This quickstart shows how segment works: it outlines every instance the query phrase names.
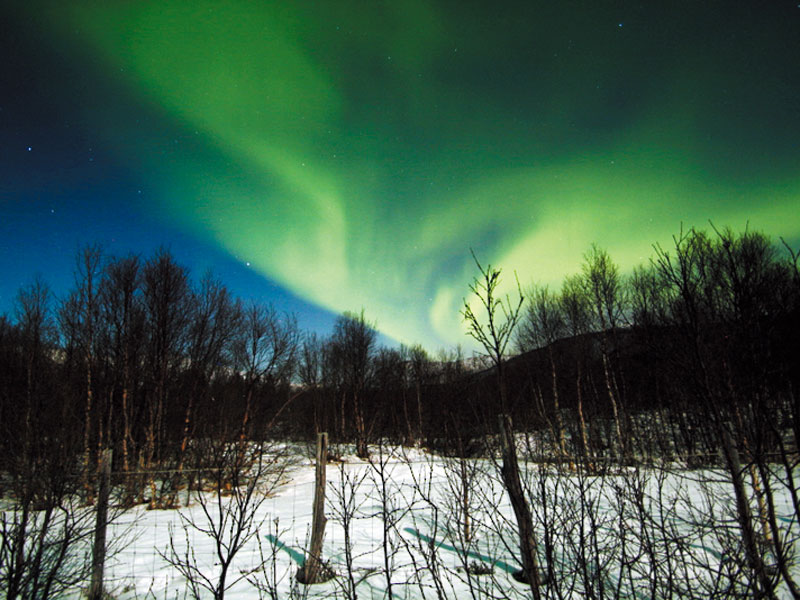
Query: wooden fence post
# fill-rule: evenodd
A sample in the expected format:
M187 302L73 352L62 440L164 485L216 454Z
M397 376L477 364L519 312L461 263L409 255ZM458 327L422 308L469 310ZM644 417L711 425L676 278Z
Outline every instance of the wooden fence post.
M331 572L324 566L322 558L322 549L326 519L324 512L327 455L328 433L318 433L317 440L315 488L313 506L312 530L310 546L306 560L297 577L300 582L306 584L320 583L331 578Z
M106 545L106 533L108 518L108 512L112 458L112 450L108 449L101 453L100 478L98 494L95 534L92 556L92 578L88 596L88 600L101 600L103 596L103 582Z

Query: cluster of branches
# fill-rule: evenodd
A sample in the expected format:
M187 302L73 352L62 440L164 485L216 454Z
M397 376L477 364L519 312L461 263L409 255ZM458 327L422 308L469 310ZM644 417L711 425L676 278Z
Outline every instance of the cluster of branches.
M97 246L83 248L77 256L74 287L65 298L55 299L41 280L21 289L16 299L14 318L0 317L0 466L16 498L45 495L51 469L79 474L84 499L93 502L96 462L104 448L114 449L115 471L126 474L127 503L148 499L154 507L176 503L175 489L168 481L155 485L154 472L168 469L179 472L187 466L193 438L236 436L261 439L267 424L288 398L299 336L295 319L278 314L273 308L234 299L223 284L208 274L194 285L187 271L162 249L146 261L137 256L106 257Z
M727 565L715 567L713 591L726 596L776 598L780 588L800 598L795 572L795 530L800 514L795 473L798 463L798 407L795 396L800 355L795 340L800 312L798 255L787 246L788 256L780 257L768 238L759 233L714 230L715 236L693 229L676 236L669 252L658 245L650 266L638 268L627 282L606 253L594 246L588 254L581 274L567 279L560 294L551 295L546 287L533 288L516 340L537 350L528 354L527 386L541 422L530 429L549 432L549 440L538 435L538 454L583 473L597 474L599 458L604 465L641 465L644 458L673 459L678 451L689 461L715 462L723 469L720 480L731 508L726 517L705 513L692 526L693 536L702 523L723 527L733 535L724 542ZM499 270L478 266L482 274L471 288L482 305L484 322L465 300L464 315L472 333L493 360L499 383L498 405L508 409L503 349L520 316L522 293L517 303L496 298ZM515 512L523 571L536 599L542 579L537 564L539 557L530 506L557 503L559 494L542 486L521 491L509 427L501 428L504 446L501 474ZM588 427L583 410L585 390L589 389L594 406L606 405L605 427ZM577 411L564 410L561 378L566 370L571 361ZM639 504L648 492L640 483L619 497L619 502ZM553 565L552 538L562 532L544 527L546 563ZM557 344L569 327L571 353L556 355ZM625 568L626 540L612 536L610 549L621 554ZM664 515L661 495L649 504ZM788 511L778 505L777 497L788 497ZM662 560L661 554L650 549L653 564ZM730 568L721 587L717 587L724 568ZM675 545L674 531L663 543ZM651 519L649 507L638 508ZM704 452L699 456L692 452L699 445ZM656 444L657 458L650 451Z
M676 470L674 464L632 465L609 476L592 474L588 469L538 463L530 460L539 437L535 432L517 435L518 445L526 450L520 462L520 483L535 534L538 580L533 588L525 577L525 562L516 543L520 530L501 464L493 457L442 457L374 443L369 461L337 465L328 486L328 520L335 534L326 541L324 564L336 577L314 590L298 584L291 545L297 548L296 528L274 521L267 543L261 546L260 565L267 567L249 571L246 578L265 598L303 598L321 595L354 599L382 594L388 597L451 598L629 598L714 599L795 597L797 522L790 506L782 505L777 523L785 553L777 558L768 542L759 537L757 548L765 563L763 573L753 569L739 520L736 492L724 470ZM792 495L776 488L775 502L782 503Z
M645 458L683 457L691 466L718 459L723 441L720 427L724 424L731 436L766 454L779 452L794 432L798 417L793 390L797 389L800 353L793 339L798 330L800 302L797 256L788 248L783 252L761 233L717 230L710 234L693 228L675 237L673 248L656 247L653 259L624 278L605 250L594 247L587 253L581 273L566 278L560 290L531 285L515 336L520 355L507 362L508 385L519 391L516 420L527 428L548 431L551 443L543 450L555 456L579 457L587 463L628 462Z
M730 578L747 594L773 598L779 584L800 597L792 572L794 545L790 525L800 519L800 497L795 480L800 417L795 391L800 373L796 335L800 321L800 276L797 253L781 251L763 233L689 230L675 237L673 248L656 247L654 259L625 279L606 251L592 246L580 273L566 278L559 291L536 285L512 298L499 296L500 272L488 265L470 288L479 302L464 304L469 331L488 353L484 370L467 369L459 350L433 359L420 347L383 348L364 312L341 314L330 337L302 336L295 320L259 303L242 303L209 274L195 284L166 250L145 261L137 256L107 257L95 246L78 252L74 289L59 300L38 280L18 292L14 317L0 316L0 493L14 497L14 511L3 513L0 573L19 595L27 589L69 585L70 577L54 579L75 545L88 531L66 508L77 498L93 502L98 458L105 449L113 449L123 505L146 501L153 507L178 506L180 484L216 490L222 507L222 489L243 491L239 540L252 535L253 491L263 478L240 479L246 472L269 473L268 487L276 481L252 444L273 436L308 436L330 430L335 441L355 443L357 453L366 459L374 442L425 445L449 454L462 478L475 471L468 458L489 449L501 413L512 416L515 427L529 433L525 459L556 462L591 487L594 476L616 466L679 458L694 466L712 464L722 467L732 506L728 542L737 566ZM542 478L520 481L509 453L498 470L515 506L522 551L523 574L534 594L543 581L553 581L557 528L533 530L554 497ZM454 488L467 491L456 501L463 538L471 538L469 505L474 494L464 478ZM620 499L634 508L646 498L635 476ZM197 566L174 545L167 559L190 570ZM778 494L787 494L795 511L787 517L775 507ZM589 515L597 504L578 487L578 495ZM52 522L74 533L53 536ZM85 576L85 565L73 569L73 579ZM502 437L513 447L509 421ZM223 569L218 593L228 586ZM385 467L382 454L370 464ZM620 564L631 562L623 547ZM518 356L506 356L513 341ZM200 587L213 590L211 579Z
M421 345L390 347L379 347L375 325L367 320L362 309L360 313L345 313L336 320L333 333L324 339L312 334L304 339L300 353L298 374L303 393L293 405L299 434L308 437L319 431L329 431L337 442L354 442L358 456L367 458L368 444L380 439L410 446L430 443L441 429L436 399L443 397L443 387L450 391L465 383L466 366L460 348L451 353L443 352L434 360Z
M468 368L459 351L432 358L421 347L378 348L373 327L362 314L343 314L330 338L306 338L300 355L300 375L304 392L294 407L299 418L294 422L304 436L325 429L338 441L354 441L363 456L368 442L381 439L408 445L419 444L451 454L469 454L484 450L487 425L493 433L499 412L510 412L518 429L546 432L548 441L537 451L553 460L572 462L578 459L598 470L612 463L664 457L679 457L691 466L718 461L722 439L709 418L710 403L702 387L713 383L727 411L760 386L768 386L760 395L783 399L762 407L760 420L751 420L742 412L737 420L764 428L772 418L783 432L793 425L792 390L796 388L800 353L791 339L798 328L797 257L759 232L703 231L692 229L675 237L674 249L657 247L652 261L624 277L606 250L592 246L579 272L566 278L559 289L533 285L511 298L498 296L499 272L490 268L472 291L481 295L498 317L480 322L476 340L488 348L480 369ZM463 316L479 318L488 308L478 302L468 302ZM513 313L513 334L502 330ZM492 341L492 326L502 343ZM495 297L485 297L491 286Z
M210 273L197 281L163 248L147 259L136 255L107 257L99 246L87 246L77 252L73 287L64 297L56 298L40 278L19 290L12 315L0 315L0 492L36 502L45 497L53 472L70 475L72 488L90 505L96 496L98 460L105 449L113 449L115 478L124 489L122 504L147 502L152 508L178 506L178 489L187 482L201 484L193 473L204 472L204 440L261 441L268 437L313 437L317 431L331 431L334 441L355 443L359 454L366 457L368 441L384 435L412 445L425 438L425 392L435 378L457 379L462 364L443 358L437 371L422 346L387 348L378 346L376 328L362 313L346 313L337 318L331 336L303 335L294 317L280 313L272 306L238 300Z
M370 458L383 528L381 569L387 590L416 583L422 593L448 597L448 578L467 583L472 594L508 593L507 584L493 574L497 560L474 546L475 532L487 527L523 567L518 573L535 597L626 597L650 593L651 597L776 597L785 591L799 597L794 573L798 512L796 412L793 393L798 355L791 338L797 330L800 293L796 254L782 258L765 235L716 231L716 238L692 229L676 237L674 249L657 248L654 260L625 280L606 252L593 246L579 275L568 278L559 294L533 287L527 304L498 295L500 272L489 265L471 287L481 310L466 302L463 314L474 337L485 347L492 368L474 375L428 362L428 378L417 387L407 378L411 363L402 352L374 348L374 331L362 315L344 314L330 339L305 343L302 361L307 389L315 392L312 414L317 428L333 425L341 439L354 438L359 453L366 457L370 442L377 441L378 455ZM423 423L436 411L434 398L446 398L460 388L463 392L435 423L451 454L447 497L437 500L424 480L415 485L407 504L398 501L381 444L388 436L437 444L436 434ZM516 465L515 450L503 451L503 462L488 469L470 455L477 437L490 447L497 411L510 412L527 432L522 469ZM346 539L357 508L351 501L358 482L342 470L339 507L346 540L343 592L353 598L361 580ZM430 509L413 531L420 543L410 545L399 524L420 504ZM675 457L693 464L713 463L723 469L687 475L672 473ZM417 573L429 571L431 579L404 580L394 577L403 550ZM497 513L499 485L509 495L515 519ZM441 562L439 550L448 545L461 559L454 570ZM517 325L516 342L523 355L508 361L505 351ZM505 449L516 445L509 426L501 431ZM473 562L474 557L489 558L489 566ZM555 461L555 471L541 462ZM519 549L509 541L517 534Z
M13 478L48 456L70 457L81 474L85 495L92 500L96 460L103 448L114 448L115 472L143 473L166 469L187 470L193 440L207 436L261 439L267 434L308 438L327 430L334 442L353 442L359 455L367 456L369 442L381 439L464 454L479 451L488 423L494 425L500 412L512 413L517 428L550 432L550 443L541 451L597 465L649 455L678 454L697 460L716 454L722 439L708 428L713 421L741 422L760 429L747 435L751 443L775 450L775 434L767 435L765 413L782 425L792 422L798 355L790 333L797 330L797 256L782 254L764 234L689 231L677 236L674 249L657 248L654 260L624 278L606 251L592 246L579 273L567 277L559 290L534 285L507 305L498 296L491 299L493 311L515 312L515 335L503 335L503 347L490 348L485 371L468 369L459 349L432 357L420 346L380 347L375 326L360 312L340 315L330 336L302 335L294 318L268 306L235 300L222 283L208 274L196 284L166 250L146 260L136 256L106 257L97 246L82 249L77 256L74 289L63 299L54 299L41 280L19 290L13 317L0 316L0 469L19 485L36 486L35 477ZM144 475L130 478L129 500L167 505L176 500L173 490ZM740 413L708 418L716 403ZM506 326L500 317L485 330ZM761 404L744 407L754 393ZM506 361L511 344L518 356ZM496 286L497 278L476 283Z

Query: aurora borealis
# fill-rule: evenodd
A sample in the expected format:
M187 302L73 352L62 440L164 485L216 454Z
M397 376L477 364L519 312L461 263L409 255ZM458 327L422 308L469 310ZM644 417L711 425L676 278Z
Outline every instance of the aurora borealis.
M666 243L683 225L751 227L800 245L800 10L797 2L552 2L484 3L407 0L400 2L92 2L79 1L27 3L5 14L2 118L1 217L8 216L1 269L22 246L35 254L26 224L35 222L53 195L64 212L82 216L67 221L85 243L108 235L104 224L139 221L181 233L196 252L219 252L270 281L289 310L315 306L332 313L363 308L386 336L434 348L468 342L458 311L475 268L469 250L521 280L556 284L580 268L583 253L595 241L626 269L647 259L655 242Z

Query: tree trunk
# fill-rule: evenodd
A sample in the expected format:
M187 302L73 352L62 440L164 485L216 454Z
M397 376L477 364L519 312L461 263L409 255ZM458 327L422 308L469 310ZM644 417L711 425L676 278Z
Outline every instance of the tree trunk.
M414 436L410 420L408 408L408 399L405 385L404 383L401 392L402 396L403 414L405 423L406 435L406 446L415 445Z
M423 413L421 395L421 386L419 382L417 382L415 388L416 386L416 399L418 415L417 434L417 444L421 443L423 439Z
M552 349L552 345L549 345L548 350L551 369L552 388L554 409L557 434L557 443L562 460L566 460L568 455L566 449L564 426L560 408L558 389L557 371ZM569 465L572 470L574 466L572 460L570 460Z
M536 541L530 509L525 499L520 477L510 415L505 414L499 416L500 431L503 448L503 461L501 469L501 474L514 511L519 530L521 559L523 568L521 579L530 585L534 600L540 600L541 595L539 590L541 584L538 563Z
M359 401L359 396L356 392L353 397L355 426L356 432L356 453L358 457L364 459L368 458L369 453L366 436L366 428L363 415Z
M91 352L87 352L86 361L87 359L86 384L87 382L84 421L83 458L83 485L86 496L86 500L89 505L94 504L94 492L91 484L89 475L90 469L90 437L91 413L93 402L92 379L92 357Z
M583 398L581 381L582 377L580 362L577 367L576 389L577 399L577 404L581 441L584 458L585 463L590 473L594 471L594 466L590 459L591 456L588 441L587 428L583 410Z
M724 424L720 423L722 439L723 452L735 493L737 518L743 538L744 548L747 561L753 575L757 581L761 589L756 588L754 597L759 598L766 597L775 598L774 587L766 571L766 567L758 547L756 532L753 526L753 520L742 476L743 470L738 452Z
M618 403L613 389L606 350L604 348L601 353L604 373L604 380L608 396L612 406L615 427L616 439L616 458L621 464L626 454L625 448L626 446L622 430L620 413Z
M112 450L105 450L101 456L102 466L98 496L95 535L92 556L92 576L91 585L88 595L88 600L101 600L103 596L103 584L106 538L106 531L108 519L108 511L112 456Z

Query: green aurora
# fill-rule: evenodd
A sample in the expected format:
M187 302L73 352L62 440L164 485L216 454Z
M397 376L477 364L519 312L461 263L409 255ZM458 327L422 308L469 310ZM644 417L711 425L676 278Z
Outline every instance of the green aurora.
M564 276L577 271L592 241L607 249L624 270L649 259L652 243L668 244L681 225L749 227L800 241L800 62L800 8L791 3L676 2L657 8L632 3L540 2L514 4L455 2L163 2L58 2L31 9L31 16L56 39L67 60L93 59L87 67L125 100L96 107L88 118L129 169L145 173L154 199L145 207L195 234L207 238L300 297L336 312L363 308L383 332L397 340L434 348L468 342L458 311L476 270L469 251L503 269L509 286L515 270L523 284L533 281L559 286ZM165 156L126 114L124 106L147 107L176 135L176 147Z

